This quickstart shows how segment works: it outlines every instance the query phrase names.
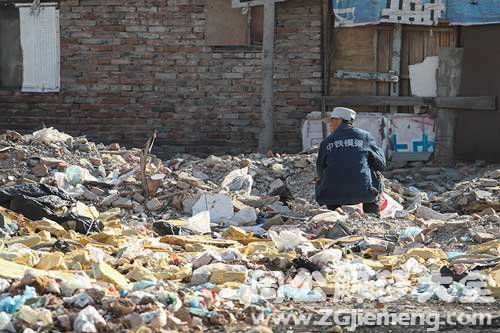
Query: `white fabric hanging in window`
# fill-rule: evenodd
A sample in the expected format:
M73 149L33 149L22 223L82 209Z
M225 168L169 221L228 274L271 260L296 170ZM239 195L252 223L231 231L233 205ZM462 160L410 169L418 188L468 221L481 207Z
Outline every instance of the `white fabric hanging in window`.
M19 7L20 19L20 35L23 58L23 79L22 92L58 92L60 89L60 43L59 20L59 10L54 6L41 5L38 10L33 11L31 6L23 6Z

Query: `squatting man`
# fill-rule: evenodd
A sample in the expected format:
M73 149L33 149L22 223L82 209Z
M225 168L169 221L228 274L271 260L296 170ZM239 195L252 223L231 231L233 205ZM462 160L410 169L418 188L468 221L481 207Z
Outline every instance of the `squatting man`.
M383 183L380 172L386 167L386 161L384 152L376 143L372 135L368 132L352 126L357 114L354 110L342 107L336 107L330 115L329 121L330 135L320 143L317 161L317 173L315 194L318 204L327 206L329 210L334 210L343 205L355 205L362 202L364 213L380 214L380 196L383 191Z

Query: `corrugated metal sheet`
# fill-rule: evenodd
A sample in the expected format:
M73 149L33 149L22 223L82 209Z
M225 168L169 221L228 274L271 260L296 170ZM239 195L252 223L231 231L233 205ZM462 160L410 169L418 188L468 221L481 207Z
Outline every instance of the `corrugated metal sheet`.
M58 92L60 89L60 51L59 10L54 6L42 6L39 10L32 12L31 7L20 7L20 22L21 44L23 55L23 79L22 92Z

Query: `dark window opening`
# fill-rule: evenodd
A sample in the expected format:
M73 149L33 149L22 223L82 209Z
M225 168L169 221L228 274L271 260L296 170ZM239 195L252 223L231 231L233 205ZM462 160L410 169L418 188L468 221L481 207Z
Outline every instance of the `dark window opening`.
M20 88L22 85L23 74L22 63L22 55L20 39L20 22L18 9L12 6L0 6L0 88Z
M261 45L263 41L263 28L264 10L264 6L256 6L251 8L251 17L250 32L251 36L250 40L251 44L256 45Z

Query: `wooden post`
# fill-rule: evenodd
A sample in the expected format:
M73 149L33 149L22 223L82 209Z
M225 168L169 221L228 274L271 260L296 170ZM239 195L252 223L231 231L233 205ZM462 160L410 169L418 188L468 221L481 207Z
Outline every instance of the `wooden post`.
M402 24L394 24L393 41L393 45L391 66L391 70L395 76L400 76L401 59L402 37ZM399 81L391 83L390 96L399 96ZM399 107L396 106L390 106L390 113L396 113Z
M455 96L459 94L461 83L462 70L463 48L441 48L439 55L439 63L437 80L438 90L438 96L442 97ZM436 146L435 159L438 163L447 165L452 163L454 159L455 130L456 114L455 112L443 109L438 109L436 123L437 127L436 134Z
M259 151L265 153L273 148L274 138L273 109L273 70L274 65L273 61L274 57L275 18L275 0L266 0L264 4L264 19L263 42L263 83L262 90L261 113L261 118L263 123L263 127L259 136Z

